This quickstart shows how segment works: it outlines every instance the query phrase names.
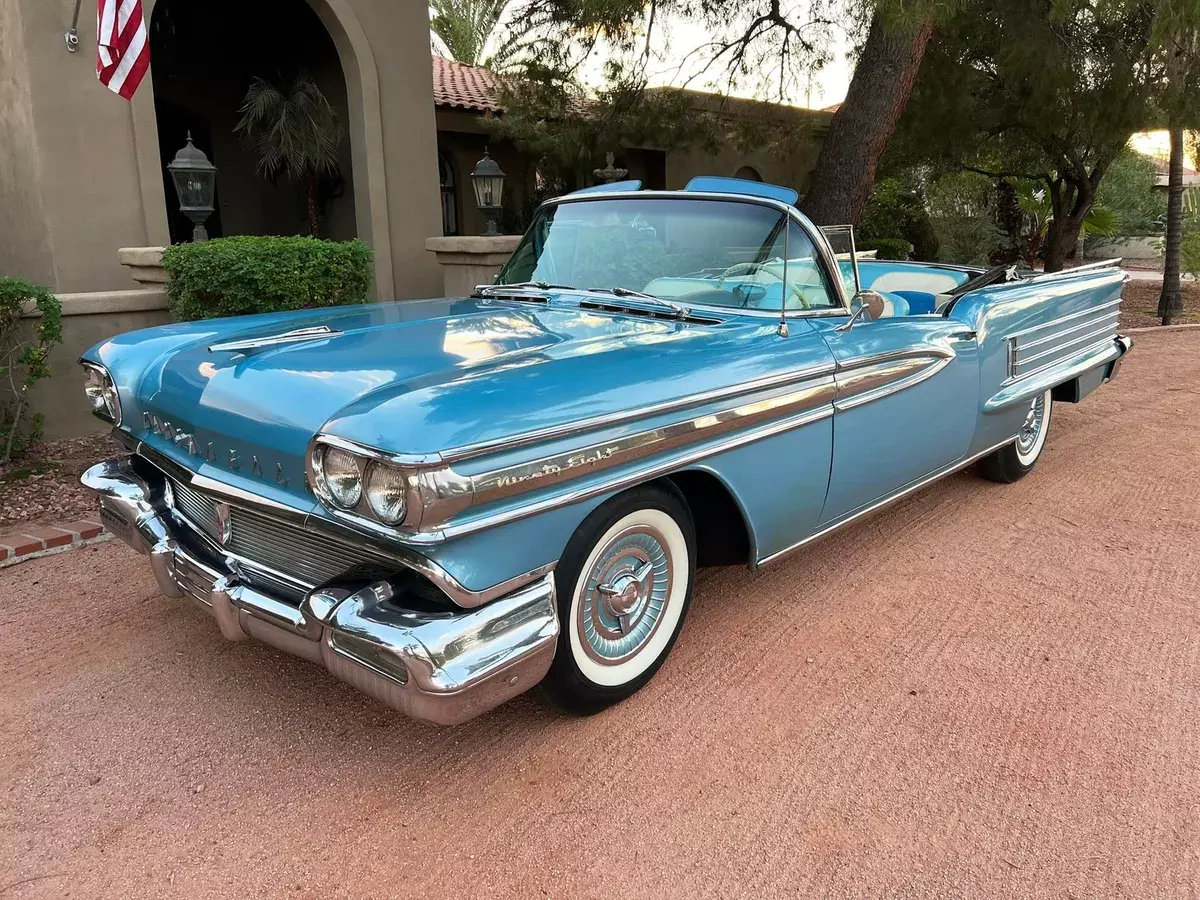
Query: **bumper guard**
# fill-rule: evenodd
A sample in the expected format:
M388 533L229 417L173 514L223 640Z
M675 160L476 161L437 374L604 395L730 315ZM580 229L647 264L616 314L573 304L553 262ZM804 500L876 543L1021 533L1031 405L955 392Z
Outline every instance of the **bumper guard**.
M236 641L251 637L324 666L336 677L415 719L442 725L462 723L529 689L544 677L554 657L559 631L553 573L482 607L466 611L405 609L387 580L345 589L334 584L312 590L297 607L240 582L235 569L190 549L164 499L164 483L141 474L128 456L95 464L82 475L82 483L99 494L102 524L149 560L160 590L169 597L188 598L214 617L223 636Z

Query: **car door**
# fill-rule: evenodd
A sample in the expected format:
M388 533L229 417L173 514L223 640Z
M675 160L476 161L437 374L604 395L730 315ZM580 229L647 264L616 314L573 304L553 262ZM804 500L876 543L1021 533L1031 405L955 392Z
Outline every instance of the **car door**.
M837 364L833 456L829 486L821 517L821 526L836 522L961 459L968 451L976 425L979 390L978 351L975 334L966 325L934 314L883 318L873 321L820 319L813 322L831 350Z

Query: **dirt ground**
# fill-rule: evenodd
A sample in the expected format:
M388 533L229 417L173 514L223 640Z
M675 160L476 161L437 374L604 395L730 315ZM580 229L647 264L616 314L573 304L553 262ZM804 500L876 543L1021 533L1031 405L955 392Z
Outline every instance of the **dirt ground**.
M1011 487L960 474L757 575L733 568L704 572L680 642L658 677L631 701L588 720L561 718L522 698L464 727L438 730L406 721L305 663L254 643L227 644L201 612L158 596L145 561L117 542L0 570L0 895L3 899L75 897L831 897L1174 898L1200 895L1200 417L1200 332L1143 334L1118 379L1078 407L1057 405L1048 448L1034 475Z
M1158 302L1162 291L1162 279L1153 280L1132 280L1123 285L1122 296L1123 302L1121 307L1120 322L1122 328L1141 327L1159 325L1162 320L1156 315ZM1181 285L1183 305L1182 323L1200 322L1200 283L1184 281Z
M85 469L100 460L115 455L120 449L107 432L85 437L41 442L29 448L6 466L0 466L0 534L17 530L17 526L56 525L96 516L95 495L80 484L79 477Z

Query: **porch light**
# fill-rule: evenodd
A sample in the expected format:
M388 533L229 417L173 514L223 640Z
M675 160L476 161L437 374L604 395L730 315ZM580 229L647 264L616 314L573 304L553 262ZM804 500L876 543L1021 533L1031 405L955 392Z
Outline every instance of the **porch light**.
M186 146L178 151L172 162L167 165L176 188L181 210L194 224L193 241L198 242L209 240L204 223L214 210L216 168L202 151L195 147L189 130Z
M487 224L483 233L486 237L500 234L496 222L501 206L502 193L506 176L495 161L491 159L486 148L484 155L476 164L470 175L478 209L484 214Z

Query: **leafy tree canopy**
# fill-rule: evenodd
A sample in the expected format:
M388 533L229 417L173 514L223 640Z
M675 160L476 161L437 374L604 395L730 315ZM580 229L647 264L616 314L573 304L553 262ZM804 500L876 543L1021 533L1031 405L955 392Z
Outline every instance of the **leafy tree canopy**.
M1168 72L1174 52L1171 27L1185 21L1184 14L1167 0L966 0L954 16L936 30L924 57L916 88L889 152L888 165L901 166L920 161L1002 177L1033 179L1043 184L1051 212L1045 247L1047 269L1059 269L1097 199L1097 188L1133 132L1162 120L1164 106L1171 103Z

